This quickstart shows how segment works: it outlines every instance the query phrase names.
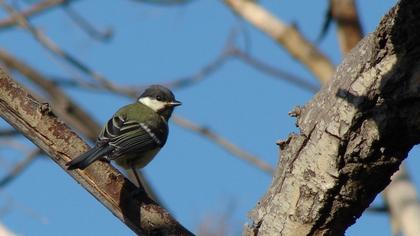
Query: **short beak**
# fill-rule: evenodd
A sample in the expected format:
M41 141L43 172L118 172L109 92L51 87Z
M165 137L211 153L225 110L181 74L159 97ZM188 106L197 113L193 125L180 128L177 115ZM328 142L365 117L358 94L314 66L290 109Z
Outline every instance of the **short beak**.
M174 107L182 105L183 104L179 101L174 101L167 104L170 105L168 106Z

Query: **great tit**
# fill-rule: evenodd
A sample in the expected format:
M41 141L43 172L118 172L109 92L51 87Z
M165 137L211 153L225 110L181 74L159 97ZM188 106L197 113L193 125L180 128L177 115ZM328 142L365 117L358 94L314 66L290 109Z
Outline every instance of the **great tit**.
M168 121L175 107L181 105L181 102L177 101L173 93L166 87L159 85L152 85L144 91L135 103L125 106L118 110L102 129L97 138L95 146L66 164L68 170L79 169L84 169L97 160L103 158L109 161L114 161L120 166L127 170L131 169L135 175L137 181L140 186L140 181L136 170L143 167L148 164L165 144L168 136Z

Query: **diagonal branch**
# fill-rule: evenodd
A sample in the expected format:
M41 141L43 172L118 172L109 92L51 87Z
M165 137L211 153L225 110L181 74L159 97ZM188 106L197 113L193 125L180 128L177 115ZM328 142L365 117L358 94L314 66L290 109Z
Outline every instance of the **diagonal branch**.
M5 0L0 0L0 5L15 19L19 26L28 31L43 47L49 51L54 55L64 60L75 68L99 82L103 86L110 89L116 89L116 86L111 82L95 71L91 69L85 64L69 53L60 48L57 44L41 31L35 27L22 15L15 9L11 5L7 4Z
M337 36L338 36L342 54L346 54L361 40L363 36L363 32L361 24L357 13L356 4L354 0L330 0L330 8L332 18L337 22Z
M58 87L52 82L44 78L44 76L34 69L11 55L4 50L0 49L0 60L10 69L18 71L37 86L38 86L48 95L48 99L53 105L53 109L59 116L89 139L94 141L100 129L98 123L86 112L77 104L74 103L71 98L67 96L65 92Z
M335 70L334 66L325 55L324 55L306 39L300 34L296 27L287 25L260 6L255 1L243 0L223 0L232 10L255 26L281 45L295 58L304 65L323 83L325 83L331 79Z
M0 179L0 189L4 188L6 185L12 181L18 176L35 160L38 155L40 155L40 150L38 149L34 149L36 150L31 151L23 160L16 164L13 168L7 175Z
M207 138L217 144L224 149L233 155L239 158L244 160L263 171L271 175L273 172L273 168L267 163L263 161L259 158L255 156L250 154L216 133L207 128L198 125L186 119L179 116L174 116L173 119L174 123L186 129L190 130L199 134Z
M392 181L383 192L384 199L392 210L390 213L391 227L394 235L398 234L400 230L404 232L404 235L409 236L420 235L420 228L418 222L420 222L420 204L416 196L415 187L408 175L405 165L401 165L399 171L395 173ZM356 3L352 0L330 0L332 16L337 23L337 32L342 52L342 54L347 54L362 38L363 31L357 14ZM406 200L409 199L409 204L403 204L408 201Z
M55 7L59 6L63 4L67 4L71 1L69 0L45 0L43 1L39 1L41 2L35 4L30 8L19 13L25 17L29 17L33 16L38 15L45 12L45 11L53 9ZM14 17L10 16L11 17L1 20L0 21L0 30L3 29L14 26L18 24L18 22Z
M74 23L82 29L87 35L96 40L106 42L104 41L108 41L112 38L113 34L111 27L103 31L101 31L97 29L86 19L75 10L68 4L64 4L62 9L66 12L70 19L72 19Z
M8 68L19 71L23 75L29 80L42 89L48 97L48 99L51 103L53 111L62 119L72 127L76 129L86 137L95 143L97 135L100 131L100 127L96 121L84 110L77 104L61 89L53 82L47 79L40 73L36 70L28 65L9 54L5 51L0 49L0 59ZM143 186L148 194L157 202L161 203L161 201L149 182L144 176L140 174ZM6 135L9 133L0 131L0 135Z
M67 172L118 218L134 231L138 234L191 235L193 235L168 214L168 212L158 205L145 194L132 194L136 191L136 187L114 168L106 163L99 162L95 163L84 171L71 171ZM35 99L12 80L2 71L0 71L0 111L1 117L21 132L41 149L45 152L61 167L66 170L65 165L71 158L76 156L87 150L88 146L73 132L63 123L56 118L45 104L40 104Z

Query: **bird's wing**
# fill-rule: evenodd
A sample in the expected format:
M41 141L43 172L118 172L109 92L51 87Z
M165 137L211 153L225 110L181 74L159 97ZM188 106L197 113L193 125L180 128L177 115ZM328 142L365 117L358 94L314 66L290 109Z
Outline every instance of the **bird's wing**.
M121 116L114 116L114 117L110 119L107 123L102 129L97 139L97 143L101 144L103 143L107 143L113 138L117 137L119 134L122 127L124 123L125 122L123 117Z
M113 151L108 157L109 159L114 160L123 155L127 153L136 152L143 152L159 147L163 146L163 142L161 138L160 132L156 132L153 128L144 123L140 123L136 121L125 121L123 117L116 116L109 120L107 124L102 130L98 138L98 142L106 142L108 146L114 147Z

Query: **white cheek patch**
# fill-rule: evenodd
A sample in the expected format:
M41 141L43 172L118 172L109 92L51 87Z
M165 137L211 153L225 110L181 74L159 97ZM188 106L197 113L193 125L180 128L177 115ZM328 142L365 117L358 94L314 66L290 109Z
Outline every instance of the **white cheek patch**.
M158 101L158 100L147 97L142 97L144 98L139 98L139 100L138 101L147 106L151 108L152 110L157 111L158 111L164 108L166 104L167 103L161 102L163 101Z

